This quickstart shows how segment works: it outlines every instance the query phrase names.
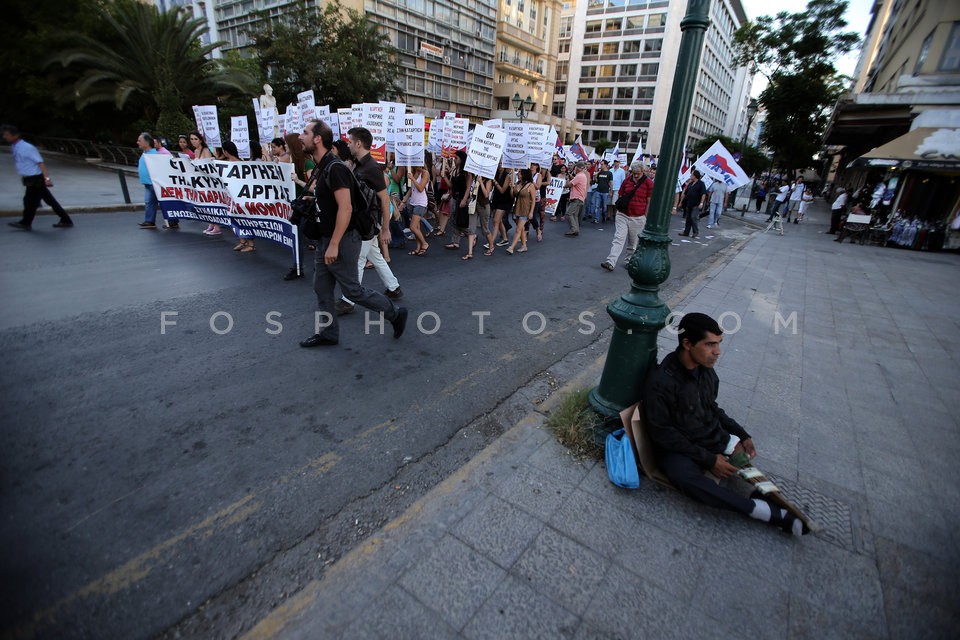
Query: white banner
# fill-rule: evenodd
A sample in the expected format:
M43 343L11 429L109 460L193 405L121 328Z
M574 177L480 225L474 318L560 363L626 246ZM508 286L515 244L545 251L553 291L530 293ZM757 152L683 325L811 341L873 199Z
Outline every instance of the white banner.
M452 135L454 135L453 129L456 119L456 114L452 112L447 112L444 116L443 137L441 141L442 145L442 157L447 158L452 156L454 151L449 140ZM465 143L465 137L466 131L463 132Z
M404 166L410 167L417 166L424 166L425 162L424 134L425 120L423 114L405 114L397 118L395 130L395 163L397 167Z
M506 135L506 139L503 160L503 167L511 169L524 169L529 167L529 162L527 154L528 141L527 138L527 124L518 122L508 122L504 124Z
M364 103L351 105L352 119L349 128L362 127L363 125L363 117Z
M249 129L247 116L231 116L231 133L230 140L237 146L238 152L238 156L243 159L249 159L251 156Z
M444 134L443 153L443 157L452 157L457 151L466 149L468 141L469 121L467 118L454 118L445 124Z
M527 123L527 133L528 137L527 152L528 162L541 164L544 148L549 144L551 148L551 159L553 146L556 136L549 138L551 129L550 125L532 124ZM549 160L545 166L550 166Z
M479 124L475 129L467 154L467 159L464 167L465 171L490 179L494 178L503 153L506 135L503 130L489 128Z
M503 129L503 122L502 118L491 119L491 120L485 121L481 124L491 129Z
M340 138L346 142L348 139L348 130L353 126L352 123L353 113L352 108L338 108L337 113L339 122Z
M366 103L363 105L362 122L361 126L369 130L373 138L370 153L374 160L381 164L386 164L386 148L385 117L386 109L381 103Z
M386 143L386 149L387 153L395 151L395 131L397 118L405 114L406 108L405 103L400 103L380 101L385 110L384 117L384 123Z
M216 105L194 105L193 109L198 129L203 135L208 146L212 148L221 146L222 144L219 127L217 111Z
M317 119L316 113L314 91L311 89L297 94L298 106L301 121L305 124L311 120Z
M441 118L433 118L430 123L430 127L428 132L427 151L433 154L438 154L442 152L442 144L444 136L444 130L445 120Z
M300 111L298 106L292 104L287 107L284 120L284 134L290 133L294 133L298 135L304 131L304 124L300 116Z
M553 157L556 151L556 142L558 138L558 135L554 127L550 126L540 158L539 163L541 167L551 167L553 162Z
M546 189L546 199L543 204L545 213L552 215L556 212L560 199L562 195L562 191L566 183L565 179L558 177L552 177Z

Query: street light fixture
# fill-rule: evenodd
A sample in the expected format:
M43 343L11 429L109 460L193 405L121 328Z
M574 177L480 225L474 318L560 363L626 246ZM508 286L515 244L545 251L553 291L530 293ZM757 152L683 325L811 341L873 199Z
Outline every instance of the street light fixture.
M740 154L741 154L741 162L745 154L746 140L753 120L757 113L759 108L759 104L757 98L751 98L746 108L747 114L747 124L742 138ZM747 195L747 202L743 207L741 211L741 217L743 217L750 202L750 196L754 194L755 181L756 177L754 173L751 183L750 190Z
M529 94L524 101L522 100L518 92L516 91L512 101L516 114L522 123L529 112L531 112L534 104Z

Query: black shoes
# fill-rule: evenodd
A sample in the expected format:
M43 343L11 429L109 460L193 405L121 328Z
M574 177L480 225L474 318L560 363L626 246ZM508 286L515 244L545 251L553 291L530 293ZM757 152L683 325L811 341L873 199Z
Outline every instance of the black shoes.
M564 236L569 237L575 237L579 236L579 232L569 231L565 233L564 232Z
M611 272L614 270L614 266L609 263L609 262L605 261L603 262L602 262L600 266L604 269Z
M300 346L304 348L311 348L321 346L334 346L338 344L338 341L324 336L320 334L316 334L311 337L300 342Z
M355 305L347 302L342 299L336 301L335 308L335 312L337 316L347 315L355 312Z
M397 315L393 321L391 321L394 330L393 337L396 339L400 338L404 332L408 316L408 310L404 307L399 307L397 311Z
M74 226L74 223L70 220L61 220L51 226L55 228L70 228Z
M144 229L155 229L157 228L155 223L151 223L145 221L138 224L139 228Z
M401 288L399 286L393 290L388 289L384 290L384 294L389 298L394 299L400 299L403 295Z
M29 231L31 230L31 226L19 221L15 222L9 222L8 225L16 229Z
M303 277L303 273L296 267L292 267L289 271L283 278L286 281L297 279Z

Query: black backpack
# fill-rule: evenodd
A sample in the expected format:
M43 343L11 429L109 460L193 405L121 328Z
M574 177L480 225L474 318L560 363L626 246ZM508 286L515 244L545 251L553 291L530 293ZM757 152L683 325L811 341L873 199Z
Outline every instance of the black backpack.
M370 240L377 236L381 230L382 214L382 206L379 196L364 182L356 177L353 172L349 172L352 178L351 191L352 214L349 228L357 230L362 240ZM329 189L329 172L335 163L343 164L339 158L333 158L326 167L323 178Z

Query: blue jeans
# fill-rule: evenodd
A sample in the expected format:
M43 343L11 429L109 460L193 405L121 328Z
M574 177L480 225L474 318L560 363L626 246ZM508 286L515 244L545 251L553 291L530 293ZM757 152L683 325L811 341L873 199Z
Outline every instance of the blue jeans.
M148 223L154 224L155 222L157 211L159 205L158 200L152 185L144 185L145 216L144 221Z
M710 208L710 215L708 219L708 224L712 226L717 225L722 215L722 202L711 202L709 206Z
M606 211L609 200L609 192L595 192L592 201L594 222L600 222L606 214Z

